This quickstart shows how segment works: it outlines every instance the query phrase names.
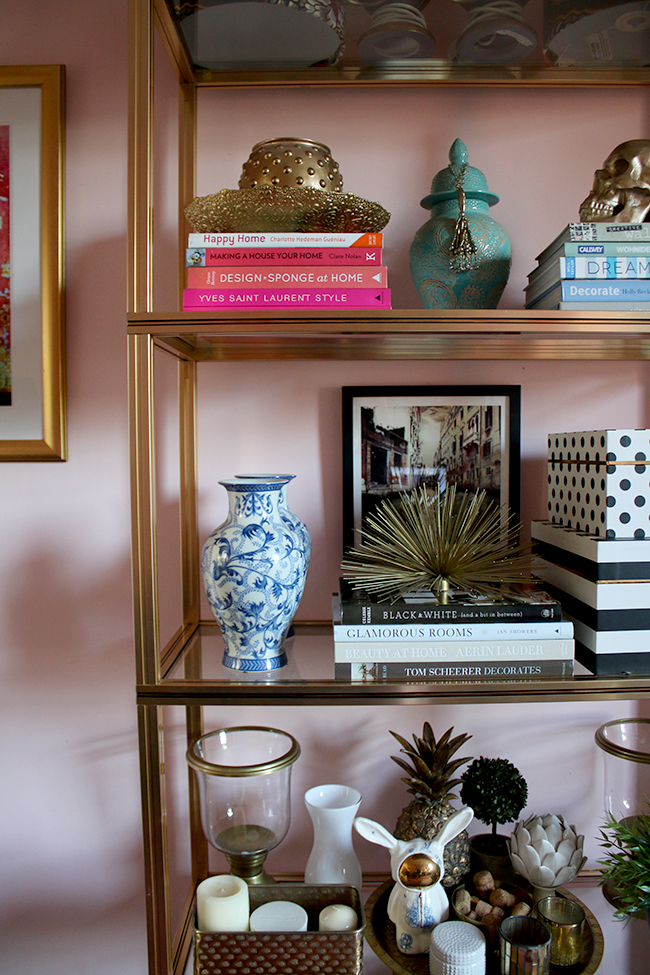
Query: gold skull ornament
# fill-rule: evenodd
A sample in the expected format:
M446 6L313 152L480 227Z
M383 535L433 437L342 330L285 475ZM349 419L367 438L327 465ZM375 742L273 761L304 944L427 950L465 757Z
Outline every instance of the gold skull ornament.
M631 140L618 145L611 153L605 161L602 168L595 171L592 191L580 206L580 221L589 222L643 223L650 209L650 140Z

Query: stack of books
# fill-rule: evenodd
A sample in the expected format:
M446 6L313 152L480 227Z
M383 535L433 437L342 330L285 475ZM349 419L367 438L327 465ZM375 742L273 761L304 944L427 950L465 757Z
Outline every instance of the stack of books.
M650 311L650 224L592 223L571 223L562 232L537 258L538 265L528 277L528 285L525 289L525 307L529 309Z
M339 591L332 596L335 677L349 680L374 681L390 679L424 681L474 680L497 678L506 680L541 677L567 677L573 674L575 648L573 622L563 619L561 603L538 587L523 588L517 598L490 599L451 594L443 604L430 593L413 593L398 601L380 602L341 579Z
M183 310L252 308L281 309L391 309L391 297L387 282L387 268L382 265L383 234L377 233L189 233L187 256L187 286L183 295Z

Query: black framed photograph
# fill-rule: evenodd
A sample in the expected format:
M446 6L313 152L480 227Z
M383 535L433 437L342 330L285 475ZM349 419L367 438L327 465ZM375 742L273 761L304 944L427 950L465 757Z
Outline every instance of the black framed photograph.
M520 495L520 431L521 387L494 385L342 387L343 439L343 523L345 548L360 544L359 530L365 517L380 503L423 486L442 490L454 483L457 491L486 491L486 496L519 517Z

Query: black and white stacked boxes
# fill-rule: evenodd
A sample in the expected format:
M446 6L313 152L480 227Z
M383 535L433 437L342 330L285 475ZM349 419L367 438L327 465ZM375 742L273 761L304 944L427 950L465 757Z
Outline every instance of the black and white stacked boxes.
M650 674L650 537L607 538L550 522L534 521L531 525L531 535L539 564L539 573L548 592L561 601L564 615L574 623L576 659L595 674L609 675L626 674Z

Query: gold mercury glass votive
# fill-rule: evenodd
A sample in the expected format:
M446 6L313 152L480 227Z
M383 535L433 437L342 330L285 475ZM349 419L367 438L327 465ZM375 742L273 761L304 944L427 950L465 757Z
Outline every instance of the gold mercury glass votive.
M551 933L551 964L564 967L576 965L582 957L585 914L580 904L566 898L552 895L541 899L537 906L537 911L540 918L547 926Z

